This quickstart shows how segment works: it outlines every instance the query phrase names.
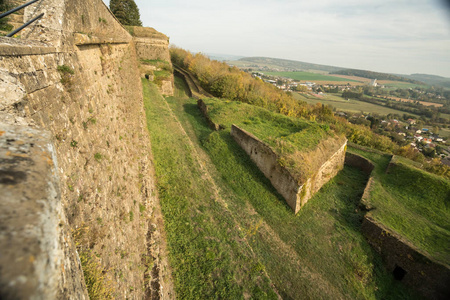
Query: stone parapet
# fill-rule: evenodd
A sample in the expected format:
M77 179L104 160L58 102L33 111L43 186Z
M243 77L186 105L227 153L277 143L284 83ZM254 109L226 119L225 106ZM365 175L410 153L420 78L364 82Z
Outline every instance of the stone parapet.
M55 149L51 141L51 136L49 132L35 129L25 126L17 126L0 123L0 260L0 299L55 299L63 296L74 299L88 299L86 287L84 283L80 262L70 236L61 201L59 176L58 175Z

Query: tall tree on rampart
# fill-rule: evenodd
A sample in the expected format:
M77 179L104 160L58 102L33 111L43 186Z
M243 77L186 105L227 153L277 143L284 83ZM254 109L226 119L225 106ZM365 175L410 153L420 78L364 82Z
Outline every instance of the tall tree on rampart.
M139 10L134 0L110 0L110 8L113 13L116 17L123 25L136 26L142 26L142 23L140 19L140 15Z

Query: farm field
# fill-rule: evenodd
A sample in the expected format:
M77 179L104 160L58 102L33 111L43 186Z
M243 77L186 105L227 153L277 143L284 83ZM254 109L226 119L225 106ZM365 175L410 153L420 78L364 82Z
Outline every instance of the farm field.
M332 106L340 111L344 111L356 113L362 112L366 113L374 113L382 115L395 114L403 115L405 112L382 106L352 99L346 100L338 96L330 94L325 94L322 98L318 98L308 94L293 93L293 96L297 99L314 105L319 103ZM408 113L409 115L418 116L410 113Z
M401 98L390 96L388 96L390 99L401 102L408 102L413 103L417 102L417 100L414 100ZM444 105L440 103L435 103L422 101L418 101L421 104L425 106L432 106L439 107L443 107ZM380 97L379 97L379 98L383 99Z
M377 83L381 85L385 85L389 90L389 88L393 90L398 88L403 89L407 89L417 87L425 88L429 86L425 85L423 85L405 82L396 81L384 80L378 80Z
M439 136L440 136L447 139L450 138L450 129L448 128L441 128L439 132Z
M289 78L296 80L305 81L310 81L333 82L339 82L343 83L348 82L357 82L356 80L339 77L335 76L318 74L319 73L303 72L264 72L264 74L269 75L282 77Z
M332 76L336 77L340 77L340 78L352 80L363 83L370 83L371 81L371 79L357 76L342 75L338 74L332 74Z
M380 257L369 245L359 230L363 212L357 208L368 177L358 169L346 167L317 193L296 216L280 196L232 138L228 128L217 133L210 129L198 108L195 100L180 92L183 83L177 80L176 96L164 98L159 95L155 86L144 81L145 102L157 177L157 184L163 211L175 287L179 299L345 299L412 299L412 295L384 269Z

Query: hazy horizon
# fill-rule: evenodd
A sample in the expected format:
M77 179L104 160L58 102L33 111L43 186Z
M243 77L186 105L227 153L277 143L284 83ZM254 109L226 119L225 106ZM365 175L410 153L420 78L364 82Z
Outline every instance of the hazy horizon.
M283 0L279 1L267 0L260 1L250 0L243 3L233 0L227 2L210 0L200 0L187 2L178 0L154 1L134 0L140 9L141 19L144 26L152 27L170 37L170 43L194 52L215 53L249 57L253 56L278 58L327 65L399 74L421 73L450 77L450 12L445 0L400 0L396 1L380 0L343 0L338 2L329 0L305 1ZM103 0L108 6L110 0Z

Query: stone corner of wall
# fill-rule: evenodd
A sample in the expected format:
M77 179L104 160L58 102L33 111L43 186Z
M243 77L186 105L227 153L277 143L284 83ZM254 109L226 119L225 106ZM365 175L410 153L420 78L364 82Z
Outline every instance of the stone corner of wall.
M0 123L0 159L2 163L0 167L0 253L0 299L55 299L57 296L87 298L87 293L78 259L74 261L66 259L68 255L78 257L70 233L65 229L67 222L62 208L60 188L55 150L50 133L46 131L25 126ZM64 277L74 277L80 280L65 282Z

